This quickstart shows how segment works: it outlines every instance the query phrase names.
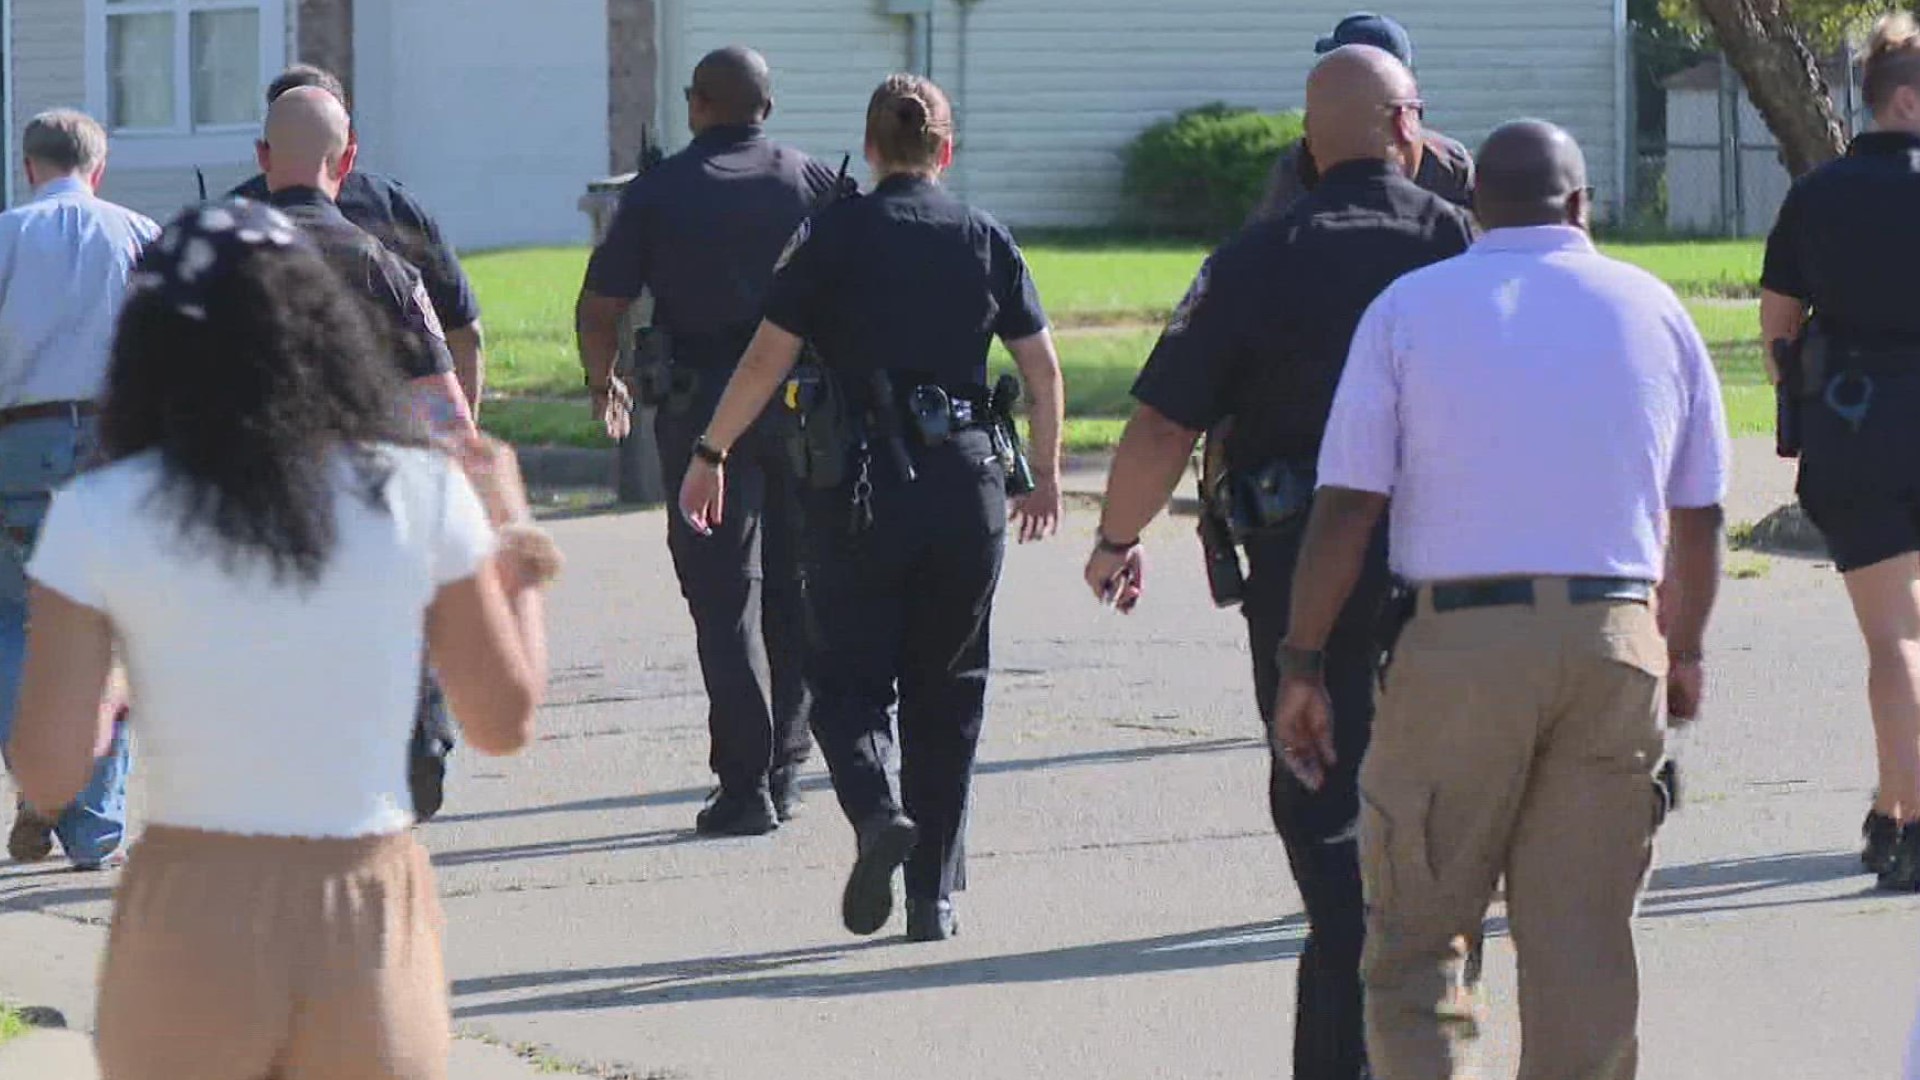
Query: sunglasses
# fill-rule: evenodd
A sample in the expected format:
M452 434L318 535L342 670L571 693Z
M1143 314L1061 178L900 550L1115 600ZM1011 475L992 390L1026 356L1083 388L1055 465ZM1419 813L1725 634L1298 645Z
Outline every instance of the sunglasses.
M1408 99L1389 102L1381 106L1382 110L1391 116L1395 116L1404 111L1412 111L1417 118L1424 120L1425 116L1426 103L1420 99Z

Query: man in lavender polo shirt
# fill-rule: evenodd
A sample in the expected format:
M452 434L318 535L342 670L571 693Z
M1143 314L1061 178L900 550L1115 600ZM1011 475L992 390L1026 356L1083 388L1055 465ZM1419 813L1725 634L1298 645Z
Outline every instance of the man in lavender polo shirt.
M1360 775L1362 876L1369 903L1365 973L1369 1059L1380 1080L1461 1075L1476 1012L1462 981L1464 955L1502 874L1521 968L1522 1076L1622 1080L1636 1073L1638 986L1630 923L1663 809L1655 778L1664 754L1664 717L1693 718L1703 689L1700 648L1716 588L1728 447L1719 389L1705 346L1677 298L1651 275L1599 255L1585 233L1590 196L1580 149L1561 129L1524 120L1496 130L1482 147L1475 198L1486 236L1466 255L1408 275L1387 289L1363 317L1336 396L1319 465L1319 490L1297 572L1274 735L1284 759L1311 786L1334 764L1329 709L1317 657L1361 565L1371 531L1391 499L1389 548L1395 573L1416 587ZM1667 633L1663 639L1652 603L1661 577Z

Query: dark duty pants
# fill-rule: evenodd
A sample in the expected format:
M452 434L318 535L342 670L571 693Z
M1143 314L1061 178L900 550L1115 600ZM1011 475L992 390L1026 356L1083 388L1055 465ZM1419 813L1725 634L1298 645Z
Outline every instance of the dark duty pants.
M1007 510L1004 473L984 432L965 431L938 448L916 448L917 481L902 485L882 459L874 463L873 525L857 534L850 529L850 495L846 489L806 492L810 604L819 632L811 670L817 697L813 722L843 810L855 826L879 814L902 810L919 825L919 842L905 866L905 891L913 899L941 899L965 887L964 836L972 769L981 730L989 665L989 620L1004 553ZM895 741L888 709L898 701L901 795L895 799L885 770Z
M766 792L774 773L789 775L810 756L809 695L803 672L803 624L799 578L797 494L780 448L764 421L740 441L729 461L723 520L711 536L696 536L677 512L668 514L669 548L696 630L697 648L709 702L710 765L724 791L744 797ZM692 444L706 428L726 382L726 370L707 372L697 398L686 412L672 416L664 407L655 418L655 432L667 492L676 498L690 461Z
M1365 919L1357 846L1358 770L1368 743L1373 718L1378 656L1378 618L1390 588L1383 529L1375 538L1360 581L1327 645L1325 680L1332 701L1337 762L1319 792L1307 791L1276 756L1271 764L1270 809L1306 909L1309 929L1298 972L1293 1074L1296 1080L1358 1080L1365 1075L1364 1018L1360 969ZM1276 652L1287 631L1292 577L1303 534L1293 531L1259 538L1248 544L1249 569L1243 610L1248 622L1261 729L1271 722L1280 679Z

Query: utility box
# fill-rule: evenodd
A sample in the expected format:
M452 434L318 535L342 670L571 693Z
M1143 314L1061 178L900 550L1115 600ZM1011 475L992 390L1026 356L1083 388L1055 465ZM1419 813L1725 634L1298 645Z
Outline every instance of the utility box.
M627 438L618 443L614 483L618 500L626 504L659 504L667 499L654 432L654 410L641 408L636 401L631 429ZM593 243L597 246L609 232L622 194L636 173L592 181L578 206L591 219ZM632 387L633 353L637 328L651 323L652 296L646 294L625 315L619 329L619 353L615 369Z

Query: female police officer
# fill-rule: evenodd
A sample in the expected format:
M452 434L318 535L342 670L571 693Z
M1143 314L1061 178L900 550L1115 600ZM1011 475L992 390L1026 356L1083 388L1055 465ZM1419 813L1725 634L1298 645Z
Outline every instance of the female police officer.
M843 808L857 831L857 856L843 896L843 921L854 934L874 934L892 915L892 871L904 862L908 938L941 941L957 930L950 897L964 886L963 833L989 663L988 625L1008 521L1009 440L993 428L1008 402L985 389L987 354L995 335L1007 344L1033 397L1033 489L1014 504L1022 542L1053 533L1061 509L1057 484L1062 392L1057 357L1028 269L1006 229L944 191L938 178L952 161L952 116L945 94L927 79L895 74L875 91L868 109L865 152L877 181L871 196L836 204L799 229L781 259L762 324L724 394L681 490L680 509L698 532L720 519L727 452L787 377L806 340L818 352L829 389L821 398L845 403L844 415L845 447L812 481L806 508L805 542L814 635L815 730ZM892 738L887 712L898 694L901 759L900 799L891 793L885 769Z
M1825 538L1847 587L1869 654L1868 688L1879 758L1878 791L1866 824L1863 860L1885 889L1920 891L1920 554L1920 426L1912 421L1920 402L1920 306L1913 302L1909 267L1920 240L1920 27L1904 12L1876 26L1864 68L1864 95L1878 130L1857 136L1847 156L1802 177L1786 199L1767 246L1762 282L1762 331L1771 350L1808 332L1783 385L1801 400L1785 416L1801 426L1800 501Z

